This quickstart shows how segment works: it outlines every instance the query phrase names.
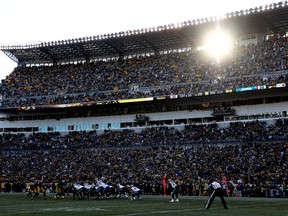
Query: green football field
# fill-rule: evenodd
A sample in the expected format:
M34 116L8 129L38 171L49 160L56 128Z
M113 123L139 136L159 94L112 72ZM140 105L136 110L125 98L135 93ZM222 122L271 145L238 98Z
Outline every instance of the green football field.
M216 197L210 209L208 210L204 208L208 197L180 197L180 203L169 203L169 196L143 196L142 200L136 200L132 201L126 198L102 200L73 200L71 197L63 200L54 200L52 195L50 193L47 200L43 200L42 196L38 197L33 200L28 200L25 193L12 193L10 194L0 193L0 216L16 216L35 215L46 216L73 215L77 216L104 215L119 215L117 216L126 215L130 216L157 215L179 216L186 215L203 216L207 215L216 216L222 216L226 215L233 216L266 216L288 216L288 199L280 198L226 198L229 209L225 210L222 206L220 199Z

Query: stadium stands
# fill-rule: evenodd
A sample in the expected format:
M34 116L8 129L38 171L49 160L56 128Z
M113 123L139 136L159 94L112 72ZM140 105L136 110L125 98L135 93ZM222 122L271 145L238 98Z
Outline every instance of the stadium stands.
M168 43L157 42L155 47L162 48L163 43L167 46L165 52L143 52L151 46L143 47L139 44L129 47L130 53L113 58L108 57L114 50L106 50L109 54L106 59L98 53L98 60L65 64L53 62L48 66L35 56L31 49L12 49L9 51L23 62L1 83L1 94L0 119L3 123L0 129L1 186L7 188L10 183L20 187L44 175L45 181L50 183L64 180L69 182L90 181L104 177L108 182L134 183L140 185L145 194L161 194L161 176L165 174L170 177L176 175L181 181L181 195L206 195L205 190L208 180L225 177L228 181L243 186L230 189L230 193L235 195L238 189L243 196L288 197L287 186L288 122L287 118L288 50L288 24L281 20L287 20L287 4L273 10L269 16L284 15L276 20L271 20L273 27L277 26L279 32L263 32L263 39L249 44L238 44L227 60L220 62L207 58L198 50L182 46L171 48L175 42L167 38L173 38L174 33L170 32L166 39ZM255 33L252 27L245 27L241 36ZM26 65L25 53L32 58L35 65ZM66 44L57 48L63 51L58 60L64 58ZM68 55L66 61L71 62L79 53L79 49L74 56ZM186 43L188 34L179 30L183 34L181 41ZM141 51L143 55L135 55L135 50ZM235 20L245 23L240 17ZM153 33L145 33L152 38ZM262 17L260 12L254 16ZM260 23L252 18L251 22ZM46 49L52 49L48 43ZM128 52L124 47L122 53Z

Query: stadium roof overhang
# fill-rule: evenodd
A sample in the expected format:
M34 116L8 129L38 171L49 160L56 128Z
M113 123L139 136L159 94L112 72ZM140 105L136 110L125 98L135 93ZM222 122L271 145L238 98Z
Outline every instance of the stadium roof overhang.
M234 36L238 37L245 35L256 33L263 33L267 35L274 34L287 34L288 30L288 2L285 1L277 3L258 7L226 14L225 18L219 19L212 17L183 22L178 27L172 24L145 29L122 32L88 37L58 41L48 42L44 42L37 44L15 45L0 47L3 52L9 57L20 64L44 64L72 62L87 61L86 60L129 56L141 54L156 53L169 50L193 48L198 46L203 34L207 29L212 28L217 24L233 33Z

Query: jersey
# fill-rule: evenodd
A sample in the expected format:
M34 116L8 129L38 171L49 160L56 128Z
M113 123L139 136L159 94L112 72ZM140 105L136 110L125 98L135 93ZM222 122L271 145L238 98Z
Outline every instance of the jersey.
M136 192L140 191L141 190L137 187L133 186L131 187L131 191Z
M172 188L174 188L178 186L174 181L171 181L169 182Z
M220 183L219 183L215 181L211 183L211 186L214 190L219 189L223 189Z
M104 189L108 187L109 186L105 183L101 181L97 180L97 183L99 187L103 187Z

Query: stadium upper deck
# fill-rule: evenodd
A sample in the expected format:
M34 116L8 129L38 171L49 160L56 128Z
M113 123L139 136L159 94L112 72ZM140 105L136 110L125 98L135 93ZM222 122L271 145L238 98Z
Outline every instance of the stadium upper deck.
M219 20L213 17L185 22L178 26L168 25L155 28L123 32L93 37L50 42L23 46L7 46L1 48L6 54L19 63L19 67L2 82L1 90L1 112L6 114L7 120L24 118L23 113L45 113L45 120L52 113L63 113L64 108L66 118L94 116L132 114L142 111L155 113L176 110L219 107L223 105L233 106L281 102L287 102L287 62L288 2L284 1L277 4L268 5L227 14L225 19ZM239 45L232 58L223 62L220 66L205 58L195 51L205 30L214 27L216 23L221 23L222 27L234 32L234 36ZM135 119L131 118L125 122L116 124L131 125ZM279 113L287 111L279 108ZM50 126L45 124L45 132ZM178 122L189 122L183 119ZM109 124L102 128L110 128ZM65 130L70 126L66 123ZM270 112L275 108L269 107Z
M270 38L259 44L252 44L236 49L229 59L219 64L212 60L205 58L201 52L196 53L191 51L170 53L157 56L136 57L127 59L75 64L47 66L20 67L10 74L2 85L2 102L1 107L5 109L16 107L33 107L67 104L71 106L79 102L83 105L120 103L135 102L151 101L157 98L163 99L172 98L189 98L196 96L241 92L255 90L261 90L286 87L288 63L287 55L288 45L287 36ZM264 92L271 94L272 90Z

